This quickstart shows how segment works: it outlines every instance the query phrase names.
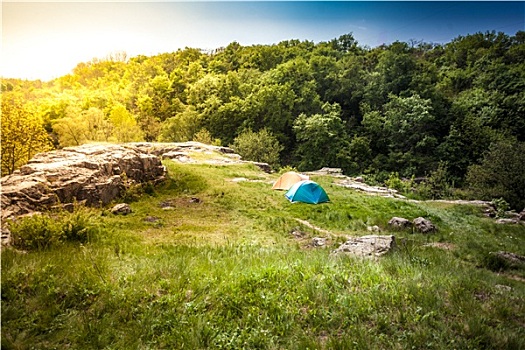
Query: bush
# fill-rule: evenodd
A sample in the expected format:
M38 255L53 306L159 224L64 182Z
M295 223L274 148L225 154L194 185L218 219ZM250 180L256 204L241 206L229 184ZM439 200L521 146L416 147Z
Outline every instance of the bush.
M61 222L62 235L61 236L65 241L85 243L89 240L90 235L94 230L93 216L89 213L85 211L79 210L75 210L74 212L63 216Z
M487 253L482 256L481 262L481 266L495 272L498 272L506 270L510 268L510 264L503 258L496 254L488 253Z
M474 165L468 168L467 181L475 196L481 199L490 200L494 198L502 198L509 203L512 209L520 210L525 207L525 163L523 160L523 154L525 154L525 143L512 140L506 140L491 144L480 165Z
M244 132L235 138L234 143L230 147L244 159L252 161L269 163L273 168L277 168L279 164L279 154L283 149L283 148L274 136L267 129L263 129L258 132L254 132L250 130Z
M399 174L397 172L393 172L385 182L385 185L389 188L394 189L398 191L406 194L408 193L412 190L413 186L413 179L408 180L404 180L399 178Z
M46 215L34 215L29 217L25 217L14 222L10 226L13 247L14 246L21 249L36 250L43 250L61 241L63 232L60 224L54 219Z
M280 168L278 173L279 175L283 175L284 173L291 172L298 172L298 170L294 167L288 165Z
M497 217L505 217L506 213L509 209L510 208L509 203L502 198L498 198L500 199L492 199L491 203L495 209Z
M210 145L220 146L221 144L221 140L219 139L213 139L211 133L203 127L201 130L196 133L193 137L193 141L194 141Z
M76 208L73 213L64 211L51 215L47 214L33 215L29 217L25 217L11 223L10 228L13 246L21 249L34 250L43 250L64 242L78 242L83 243L88 242L90 238L95 231L96 227L94 216L89 210Z
M448 171L445 163L440 162L437 169L431 172L431 173L427 180L427 184L429 189L431 199L437 199L450 197L451 193L451 184L450 186Z

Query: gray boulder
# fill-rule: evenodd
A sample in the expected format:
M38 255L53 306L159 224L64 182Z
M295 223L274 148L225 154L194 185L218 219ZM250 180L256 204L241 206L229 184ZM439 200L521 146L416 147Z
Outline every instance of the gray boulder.
M392 217L387 224L393 228L398 229L402 229L406 228L411 227L412 223L408 220L404 218L398 217Z
M419 217L413 220L413 224L417 231L421 232L422 233L428 233L435 232L436 228L434 224L429 220L422 217Z

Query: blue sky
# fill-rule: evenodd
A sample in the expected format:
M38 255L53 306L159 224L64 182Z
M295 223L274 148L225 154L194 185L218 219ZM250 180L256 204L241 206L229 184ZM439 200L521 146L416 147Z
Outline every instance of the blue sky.
M386 43L412 40L445 43L458 36L491 30L502 31L512 35L525 28L525 2L490 2L414 1L396 2L386 1L288 2L276 1L266 2L222 1L204 2L151 2L145 1L123 2L36 2L2 1L2 47L1 76L45 80L67 74L79 63L123 50L130 56L172 52L185 47L214 49L236 41L243 45L270 44L289 39L309 40L315 42L326 41L351 32L362 46L374 47Z

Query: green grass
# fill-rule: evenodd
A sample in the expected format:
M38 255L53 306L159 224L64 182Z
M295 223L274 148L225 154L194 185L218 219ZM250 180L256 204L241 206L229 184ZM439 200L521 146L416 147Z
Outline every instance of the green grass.
M368 196L334 185L329 177L315 178L326 190L332 202L320 205L290 204L281 192L271 190L271 183L278 175L265 175L252 165L182 165L167 161L170 179L152 193L130 201L133 213L127 216L115 216L104 210L82 212L72 219L66 215L60 220L78 223L77 231L82 232L82 225L90 225L87 240L58 240L51 245L26 251L5 248L2 253L2 349L307 349L525 349L525 272L523 268L498 265L489 259L489 252L503 250L525 255L525 226L497 225L482 216L480 208L439 203L418 203ZM330 252L348 235L366 235L366 225L378 225L387 234L394 234L399 244L397 251L378 260L367 260L345 256L335 256ZM393 216L430 218L440 229L432 235L415 234L410 230L390 232L387 222ZM338 235L327 248L307 248L309 238L323 234L299 225L298 218ZM308 233L307 239L297 240L290 232L297 227ZM426 245L434 242L448 244L450 251ZM240 176L258 182L231 182ZM168 202L173 209L162 209Z

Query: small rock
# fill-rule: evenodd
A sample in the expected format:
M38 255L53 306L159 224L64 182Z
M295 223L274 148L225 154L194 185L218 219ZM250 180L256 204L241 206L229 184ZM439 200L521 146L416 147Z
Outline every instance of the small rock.
M228 147L223 147L219 146L218 149L218 151L224 154L235 154L234 150Z
M195 197L191 197L189 201L189 203L200 203L201 201L199 198Z
M326 245L326 238L314 237L312 240L312 245L315 247L321 247Z
M304 232L303 232L297 228L295 228L290 232L295 238L299 239L304 237L308 234Z
M1 245L2 246L8 246L11 242L11 233L8 227L0 227Z
M168 201L164 201L160 203L160 206L162 209L171 208L173 207L173 202L170 200L166 200Z
M491 207L487 207L483 212L484 216L492 218L494 218L496 217L496 213L495 209Z
M490 252L490 254L494 255L501 259L505 260L509 265L513 267L517 267L525 265L525 256L523 256L510 252L502 251L498 251L500 252Z
M248 162L255 165L260 168L260 169L266 173L271 173L273 172L271 166L269 164L261 162Z
M374 232L381 232L381 229L376 225L372 226L367 226L367 231Z
M507 218L514 219L518 221L520 221L519 220L521 213L516 213L516 211L512 210L510 211L506 211L504 216Z
M516 224L520 222L517 219L501 218L495 221L496 224Z
M388 224L394 228L401 229L403 229L411 226L412 224L410 221L404 218L398 217L393 217L389 220Z
M419 217L415 219L414 218L413 223L415 227L419 232L426 233L430 233L436 231L436 228L434 224L429 220L422 217Z
M354 179L355 182L363 183L365 182L363 177L359 176L355 178Z
M118 215L126 215L132 212L132 210L130 206L128 204L124 203L120 203L120 204L115 205L111 210L112 213Z
M143 220L147 222L152 222L152 223L156 222L160 220L158 217L150 216L148 216Z
M239 177L241 178L235 178L231 179L231 182L243 182L248 181L248 179L243 177Z
M494 287L499 291L503 293L507 293L512 291L512 287L506 285L502 285L498 284Z

